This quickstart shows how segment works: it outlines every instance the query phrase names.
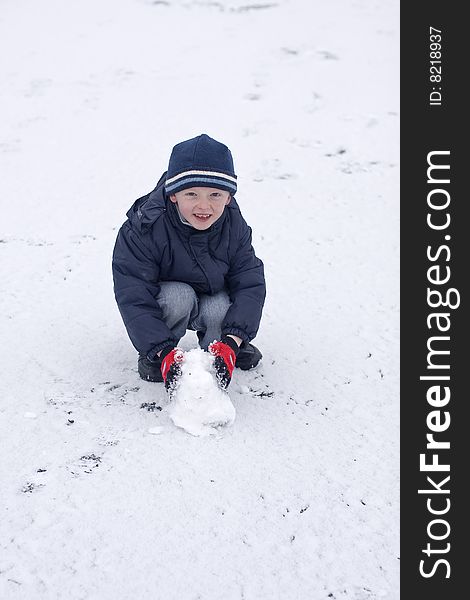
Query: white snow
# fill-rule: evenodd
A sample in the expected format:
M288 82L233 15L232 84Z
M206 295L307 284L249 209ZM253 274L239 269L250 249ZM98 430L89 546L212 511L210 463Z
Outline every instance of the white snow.
M233 424L235 417L235 410L227 392L221 390L217 384L213 367L213 356L199 349L193 349L184 353L184 359L181 365L182 373L173 394L169 409L169 415L174 424L195 436L215 434L220 431L221 427Z
M36 419L37 417L36 413L30 412L25 412L24 415L25 418L32 419Z
M159 435L164 432L164 428L160 426L155 426L157 427L152 427L148 429L148 433L155 435Z
M0 17L2 133L0 139L0 333L2 340L0 390L0 599L91 600L268 600L396 600L399 596L399 492L398 327L399 323L398 130L399 4L391 0L278 0L274 2L178 0L5 0ZM171 421L169 400L162 385L142 381L113 296L110 262L115 238L130 203L153 188L166 166L173 144L204 132L226 143L233 151L239 186L238 201L252 230L255 249L265 263L268 296L256 344L263 353L263 364L254 372L235 371L229 390L237 420L213 436L192 436ZM180 343L186 352L197 347L196 335L190 331Z

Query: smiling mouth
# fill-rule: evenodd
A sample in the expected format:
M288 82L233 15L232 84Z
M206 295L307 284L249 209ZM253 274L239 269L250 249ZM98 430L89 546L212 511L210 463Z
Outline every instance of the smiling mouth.
M207 220L213 215L208 214L194 214L194 216L198 219L203 220Z

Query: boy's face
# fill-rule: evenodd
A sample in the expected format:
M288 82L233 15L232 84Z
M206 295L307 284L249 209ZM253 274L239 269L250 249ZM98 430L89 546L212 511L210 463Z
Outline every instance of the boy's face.
M182 216L195 228L199 230L204 230L209 228L222 214L226 205L230 202L230 196L229 192L209 187L192 187L170 195L170 200L178 205L179 210Z

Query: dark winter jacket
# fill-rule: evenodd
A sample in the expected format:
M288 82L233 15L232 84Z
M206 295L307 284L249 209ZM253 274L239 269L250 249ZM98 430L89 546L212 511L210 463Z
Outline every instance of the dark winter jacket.
M174 203L169 200L164 191L165 172L153 192L135 201L127 214L128 220L121 226L115 245L112 261L115 297L130 339L138 352L152 358L163 348L178 341L162 319L162 311L157 301L160 281L177 281L189 284L197 294L214 294L225 288L232 303L222 324L222 334L233 334L248 342L256 336L265 299L265 284L263 264L255 255L251 242L251 229L245 221L233 196L218 220L206 230L199 230L182 223Z

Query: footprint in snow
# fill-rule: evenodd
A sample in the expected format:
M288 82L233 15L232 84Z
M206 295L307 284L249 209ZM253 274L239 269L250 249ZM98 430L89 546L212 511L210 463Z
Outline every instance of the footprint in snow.
M79 476L83 473L90 474L94 472L102 463L102 457L92 453L81 456L78 463L67 468L71 474L75 477Z

